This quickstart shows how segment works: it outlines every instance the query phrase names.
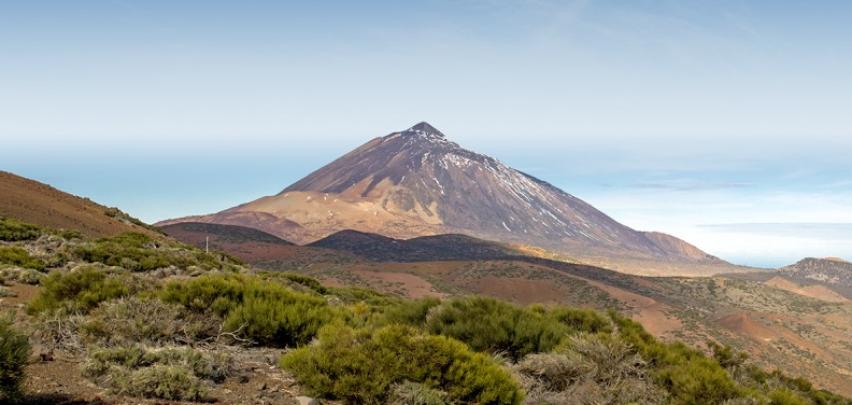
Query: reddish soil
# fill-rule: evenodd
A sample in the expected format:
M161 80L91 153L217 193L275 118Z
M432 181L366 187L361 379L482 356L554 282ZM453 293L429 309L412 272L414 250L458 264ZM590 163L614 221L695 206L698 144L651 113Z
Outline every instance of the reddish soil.
M637 294L612 286L607 285L597 281L585 279L586 281L611 295L614 298L622 302L633 309L632 318L641 323L644 328L650 333L655 336L662 337L674 331L681 329L683 325L680 320L676 317L668 315L670 308L654 299Z
M105 215L106 208L89 200L66 193L44 184L9 173L0 171L0 215L47 227L78 230L90 236L102 237L132 231L154 234L151 231L139 226L125 223Z
M568 292L557 284L547 280L534 280L522 278L512 278L488 276L465 283L465 288L475 293L491 296L525 305L535 303L542 303L549 304L562 303Z
M746 336L759 342L769 342L779 337L779 334L768 327L752 319L748 313L744 312L740 312L725 316L717 320L718 324L725 328L742 336Z
M770 286L788 291L801 295L822 300L827 302L842 303L849 301L848 299L827 287L822 285L818 285L802 286L785 278L776 276L764 283Z
M396 292L401 295L416 299L426 297L442 297L445 295L437 291L432 284L422 278L412 274L407 273L366 271L354 271L354 273L369 281L371 285L375 285L380 290L391 292Z

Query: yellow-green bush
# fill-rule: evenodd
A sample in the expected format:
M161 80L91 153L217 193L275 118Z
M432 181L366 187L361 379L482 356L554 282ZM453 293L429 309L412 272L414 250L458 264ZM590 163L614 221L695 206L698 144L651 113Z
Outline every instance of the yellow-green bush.
M25 223L9 218L0 217L0 240L5 241L18 241L33 240L38 238L42 234L42 230L37 226Z
M39 296L29 304L28 310L32 313L62 309L72 312L80 312L85 313L96 307L100 303L107 300L128 296L143 290L148 282L137 279L131 275L124 272L115 272L92 266L83 266L67 272L59 271L54 271L41 281L43 287Z
M46 265L43 261L30 255L25 249L15 246L0 246L0 264L7 264L25 268L35 269L40 271L44 269Z
M662 343L646 332L638 323L611 311L610 316L617 327L618 337L629 344L633 345L641 356L649 363L654 370L652 374L658 384L670 393L672 402L677 404L718 403L744 395L743 389L739 387L717 361L706 356L702 353L679 342L673 343Z
M274 282L267 282L255 277L239 275L207 275L186 281L175 281L168 284L159 296L166 302L178 303L193 311L200 312L211 312L224 318L224 326L227 331L234 332L259 344L277 346L299 345L310 341L322 325L333 319L333 312L322 297L297 292Z
M519 404L523 398L523 393L510 375L490 358L482 354L472 352L462 343L450 338L425 334L413 328L399 325L388 326L375 330L364 329L358 330L338 324L331 324L321 329L318 343L295 350L282 357L281 366L293 372L300 382L317 395L344 400L349 403L370 404L385 403L393 385L407 381L420 383L428 387L445 391L452 400L483 404Z
M433 310L427 321L427 330L432 333L448 336L464 342L476 351L495 352L505 353L514 359L521 359L525 354L551 351L568 332L568 327L543 313L515 306L492 298L480 297L468 297L448 301Z
M575 333L612 333L612 322L603 314L597 311L589 309L583 309L560 306L551 309L546 313L551 317L568 327L569 331Z
M401 324L415 326L421 326L425 324L429 311L441 304L441 301L436 298L423 298L414 300L403 300L397 304L389 305L383 308L381 312L382 318L379 322L390 324Z
M26 336L15 331L12 327L11 315L8 319L4 318L0 318L0 400L12 400L18 397L20 390L20 386L24 379L25 375L24 371L30 351L30 346Z

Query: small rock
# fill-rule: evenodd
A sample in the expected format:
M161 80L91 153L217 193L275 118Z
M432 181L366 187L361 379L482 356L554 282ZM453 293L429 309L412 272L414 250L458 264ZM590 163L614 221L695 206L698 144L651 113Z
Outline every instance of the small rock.
M305 396L297 396L296 399L299 405L320 405L319 401L313 398Z
M31 350L31 353L29 359L29 363L35 363L48 362L53 360L54 358L52 350L49 350L40 345L34 345Z

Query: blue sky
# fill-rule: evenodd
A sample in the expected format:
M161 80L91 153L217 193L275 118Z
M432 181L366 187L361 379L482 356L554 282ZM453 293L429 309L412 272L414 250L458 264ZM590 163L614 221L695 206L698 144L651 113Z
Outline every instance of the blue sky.
M630 226L674 233L727 260L773 267L806 256L852 256L852 160L852 24L852 3L837 1L793 2L743 1L456 1L410 2L34 1L0 2L0 167L126 210L148 221L222 209L278 190L368 139L427 120L467 148L490 154L553 183L590 202Z

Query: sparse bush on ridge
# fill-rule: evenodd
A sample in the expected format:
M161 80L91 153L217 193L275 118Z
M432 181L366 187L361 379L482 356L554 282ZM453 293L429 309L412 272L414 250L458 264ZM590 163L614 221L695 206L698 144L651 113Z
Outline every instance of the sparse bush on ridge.
M444 337L425 334L411 327L399 326L389 326L373 330L365 329L357 330L338 324L331 324L321 329L318 343L300 348L285 355L281 361L281 366L293 372L302 384L318 395L345 400L349 403L377 404L386 401L393 385L407 381L421 383L430 388L446 391L452 400L486 404L519 404L523 398L523 393L507 372L489 357L470 351L463 343Z
M25 377L25 370L30 351L30 346L26 336L15 331L12 327L12 315L6 317L0 317L0 400L14 400L20 395L20 387Z
M104 214L109 217L119 220L123 222L133 224L158 233L163 234L163 231L156 227L148 224L124 212L116 207L109 207L104 210Z

